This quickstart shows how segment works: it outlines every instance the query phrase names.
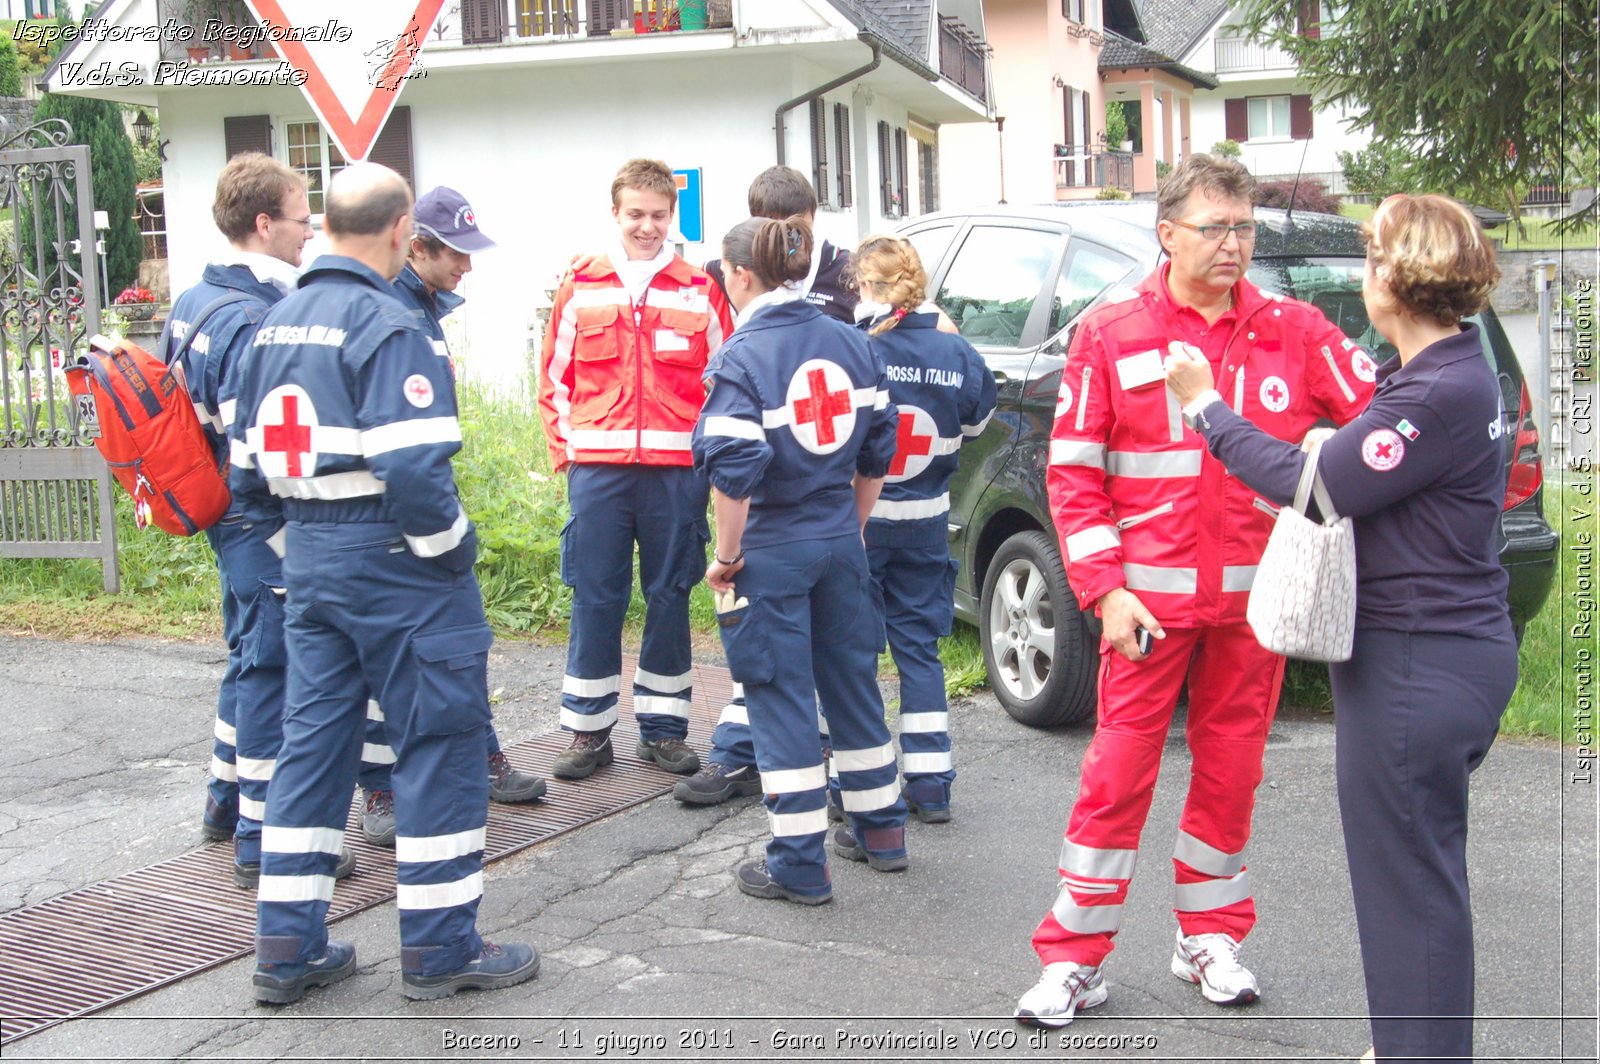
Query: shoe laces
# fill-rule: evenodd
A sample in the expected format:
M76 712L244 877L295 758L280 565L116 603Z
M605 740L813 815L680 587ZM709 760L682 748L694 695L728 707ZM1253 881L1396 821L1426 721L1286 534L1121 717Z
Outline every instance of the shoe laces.
M507 755L502 751L497 751L488 756L490 775L496 779L501 779L514 770L510 763Z
M675 753L688 748L686 740L674 737L669 737L650 743L657 751L665 753Z
M578 732L572 742L571 749L585 749L602 746L609 742L609 733L591 732Z
M505 952L503 948L497 944L493 942L485 940L480 953L480 960L484 960L496 958L502 956Z
M1239 959L1241 946L1234 938L1222 933L1207 933L1189 938L1189 952L1197 966L1203 970L1215 965L1219 972L1237 971L1243 967Z
M393 792L389 790L374 789L367 791L365 809L366 813L383 814L389 814L393 812Z
M1096 967L1074 962L1056 962L1047 966L1043 978L1058 981L1063 988L1071 994L1075 994L1086 987L1098 971Z

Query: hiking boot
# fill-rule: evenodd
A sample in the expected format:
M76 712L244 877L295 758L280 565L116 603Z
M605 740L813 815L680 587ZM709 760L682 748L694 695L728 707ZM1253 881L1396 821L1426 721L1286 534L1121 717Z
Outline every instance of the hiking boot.
M821 905L832 900L831 886L819 894L806 894L791 890L774 880L770 873L765 858L743 864L737 869L736 880L738 889L747 895L768 900L785 900L812 906Z
M488 755L489 796L491 800L503 803L516 803L532 801L542 798L546 793L547 787L545 781L538 776L518 770L511 765L508 757L502 750Z
M833 822L841 823L845 822L845 813L840 803L839 798L834 787L830 786L826 790L827 811L828 819Z
M1234 1006L1252 1003L1259 998L1258 986L1254 975L1241 964L1239 959L1240 943L1230 936L1222 933L1212 933L1184 936L1180 929L1171 966L1172 973L1180 979L1197 984L1208 1001L1221 1006Z
M710 762L693 777L675 783L672 795L678 801L689 804L706 805L720 804L735 796L748 796L760 793L761 785L758 772L753 766L729 767L717 762Z
M393 790L370 789L365 791L365 802L361 819L361 828L364 839L373 846L392 849L395 845L396 831Z
M356 957L354 944L346 941L329 939L323 957L308 963L258 964L252 978L253 996L258 1003L280 1005L293 1003L301 999L308 988L333 984L346 978L356 971Z
M261 871L260 862L234 864L233 882L236 887L253 890L258 888ZM356 864L356 856L347 848L341 847L334 874L335 880L343 879L353 874Z
M203 838L208 841L220 841L231 839L235 832L238 817L237 806L227 807L218 804L208 791L202 818L201 830Z
M575 732L570 748L555 759L551 773L558 779L577 780L587 778L598 768L613 763L614 754L608 730L601 732Z
M858 841L848 825L841 824L833 829L830 839L833 852L839 856L854 861L867 863L874 870L884 872L904 871L909 865L909 856L889 857L879 857L869 852Z
M412 1000L430 1000L448 997L463 989L494 990L514 986L535 977L540 967L540 956L532 946L524 944L497 945L485 940L479 956L453 972L430 976L408 972L403 973L402 990L405 997Z
M934 780L907 780L902 790L902 796L911 814L923 823L945 823L951 820L949 792L945 785Z
M700 769L699 755L682 738L670 737L654 741L641 738L636 747L636 754L640 759L653 762L667 771L678 774L692 774Z
M1056 1028L1071 1024L1077 1010L1099 1006L1107 1000L1108 992L1100 967L1068 962L1046 964L1039 982L1022 996L1014 1015L1019 1022L1033 1027Z

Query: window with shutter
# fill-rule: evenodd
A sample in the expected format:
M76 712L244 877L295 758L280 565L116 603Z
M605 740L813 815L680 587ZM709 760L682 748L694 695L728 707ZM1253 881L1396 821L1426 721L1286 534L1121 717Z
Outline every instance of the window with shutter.
M460 0L462 39L464 44L497 43L504 39L505 31L508 20L506 16L506 0Z
M813 160L813 184L820 208L831 206L827 143L828 136L827 105L821 98L810 101L810 129Z
M838 168L837 186L839 191L839 207L846 208L853 206L853 181L852 164L853 158L851 133L850 110L848 106L843 104L834 104L834 120L836 136Z
M893 189L890 153L890 128L888 122L880 120L877 124L878 170L880 189L880 212L886 216L893 217Z
M272 155L271 123L268 115L234 116L224 118L224 133L226 158L230 159L241 153L254 151Z
M1311 138L1313 134L1312 102L1309 95L1297 94L1289 97L1289 134L1293 139L1302 140Z
M1225 137L1236 142L1243 142L1249 138L1247 100L1242 98L1224 100L1225 122Z
M903 128L896 128L894 144L895 156L895 213L899 216L903 217L909 214L908 162L907 157L907 131Z
M368 154L368 161L382 164L396 171L412 186L414 194L423 191L415 188L413 164L410 113L409 106L395 106Z

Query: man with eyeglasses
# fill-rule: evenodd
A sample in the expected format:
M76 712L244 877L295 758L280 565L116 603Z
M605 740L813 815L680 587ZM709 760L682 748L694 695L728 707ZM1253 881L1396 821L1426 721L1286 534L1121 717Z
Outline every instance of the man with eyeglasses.
M1277 510L1236 480L1207 451L1164 382L1163 361L1176 344L1205 355L1224 396L1237 411L1280 438L1298 442L1323 417L1343 425L1365 408L1373 390L1371 361L1311 305L1258 289L1246 277L1256 236L1253 177L1236 161L1196 154L1184 160L1159 187L1156 233L1169 258L1131 292L1091 310L1076 331L1064 370L1046 481L1073 592L1103 623L1097 732L1082 761L1079 790L1060 851L1058 897L1032 937L1044 975L1020 1000L1015 1017L1030 1025L1059 1028L1108 997L1101 966L1113 949L1170 722L1185 680L1189 695L1186 734L1192 758L1190 785L1173 852L1173 907L1179 928L1170 970L1217 1005L1244 1005L1258 999L1257 981L1238 956L1256 916L1244 856L1265 747L1282 680L1284 659L1260 647L1244 616L1250 585Z

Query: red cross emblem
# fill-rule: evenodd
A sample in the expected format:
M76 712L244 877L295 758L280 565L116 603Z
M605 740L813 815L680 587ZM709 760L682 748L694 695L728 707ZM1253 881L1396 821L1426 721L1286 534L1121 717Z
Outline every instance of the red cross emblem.
M305 475L301 456L314 456L311 428L317 423L308 397L296 390L280 393L280 423L262 425L262 451L267 454L283 454L285 463L285 476L296 477ZM300 420L300 400L305 397L308 419L304 424Z
M896 452L888 470L888 479L892 481L903 481L916 476L926 469L931 460L933 443L938 434L936 425L929 414L917 407L902 404L898 407L899 413L896 442Z
M1400 436L1391 429L1378 429L1368 434L1363 441L1361 450L1363 462L1370 468L1379 472L1387 472L1397 467L1402 462L1406 448Z
M412 374L403 382L403 392L407 400L414 406L418 408L425 408L432 404L434 392L431 382L421 374Z
M1286 383L1278 376L1268 376L1262 383L1259 394L1262 405L1268 410L1275 413L1284 411L1289 406L1289 393Z
M826 453L838 448L854 428L854 407L848 375L836 364L823 360L810 360L799 368L789 386L789 401L796 430L805 425L813 426L815 446L807 442L804 433L795 433L804 446L816 453ZM835 422L835 418L848 418L848 423L841 434Z

